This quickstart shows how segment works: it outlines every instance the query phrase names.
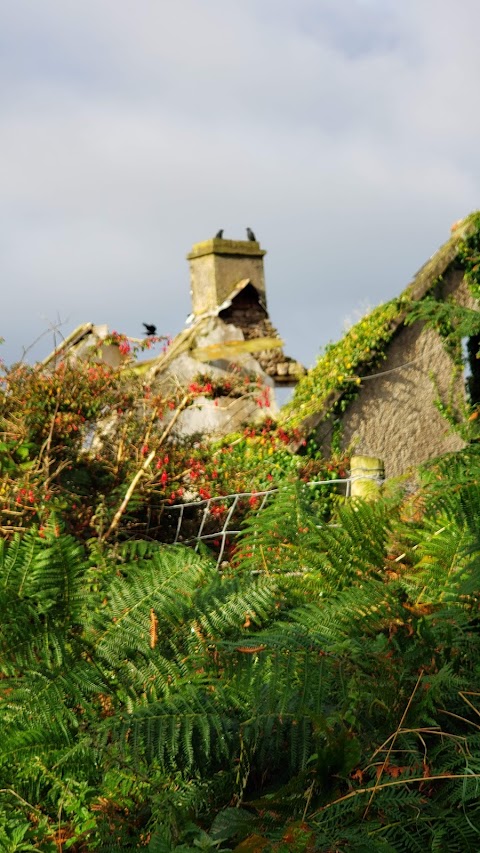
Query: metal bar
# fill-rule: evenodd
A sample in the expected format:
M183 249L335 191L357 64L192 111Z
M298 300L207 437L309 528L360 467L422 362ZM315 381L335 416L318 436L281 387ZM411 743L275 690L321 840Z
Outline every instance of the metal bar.
M212 539L217 539L222 536L221 532L217 531L217 532L209 534L205 534L200 537L201 541L206 541ZM227 530L228 535L240 535L241 530ZM198 537L194 537L185 541L181 543L187 545L191 543L198 540Z
M247 497L254 496L259 497L263 495L268 495L276 493L280 490L279 487L271 489L265 490L236 493L225 495L217 496L207 499L186 502L181 504L172 504L168 509L176 509L182 507L187 507L191 506L198 507L205 503L216 501L222 501L233 498L240 497ZM337 479L333 479L317 481L310 481L304 484L308 486L325 485L331 485L337 483L346 483L350 482L351 478L341 478Z
M196 543L194 550L198 550L199 542L221 538L221 546L217 562L217 567L221 563L225 549L227 536L237 536L242 532L238 530L230 530L228 527L234 513L241 498L247 498L251 497L262 498L260 504L256 509L255 514L263 510L271 496L279 492L280 488L276 488L258 491L242 492L225 495L214 496L208 499L196 500L169 506L170 510L180 510L175 534L174 545L180 541L181 531L187 507L193 507L199 510L203 508L201 520L197 535L184 540L183 544ZM217 502L223 502L227 500L232 500L221 530L214 533L202 534L212 505ZM319 486L334 485L338 483L346 483L346 496L350 496L352 477L315 481L310 481L304 485L311 486Z
M226 538L228 530L228 525L239 500L239 495L237 495L234 500L227 514L222 532L222 542L221 547L217 561L217 567L221 564L226 542Z
M183 519L185 505L181 505L181 510L179 514L179 516L174 542L174 544L177 544L180 533L182 523Z
M268 499L269 495L267 492L263 497L262 501L257 511L259 512L263 510L265 506Z
M206 505L204 509L202 518L200 526L196 537L197 544L195 548L197 552L199 543L202 537L202 532L209 512L210 504L210 499L208 499Z

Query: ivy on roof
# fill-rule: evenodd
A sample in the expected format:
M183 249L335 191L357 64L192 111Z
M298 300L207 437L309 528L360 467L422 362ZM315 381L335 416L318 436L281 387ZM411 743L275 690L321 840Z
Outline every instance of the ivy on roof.
M370 367L384 357L385 346L390 340L396 328L399 315L403 313L406 301L402 297L390 301L375 308L349 330L339 342L328 344L315 365L297 385L293 399L283 409L284 417L291 427L299 426L309 417L336 404L340 397L358 387L362 382L360 372L364 373L366 363Z

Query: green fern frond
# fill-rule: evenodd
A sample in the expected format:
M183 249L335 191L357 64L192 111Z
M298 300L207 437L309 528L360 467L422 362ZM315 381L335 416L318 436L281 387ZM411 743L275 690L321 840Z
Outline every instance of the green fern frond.
M324 594L339 589L372 574L379 574L383 567L387 540L396 516L396 502L386 500L373 503L359 501L338 506L332 521L327 523L317 515L309 497L308 486L292 485L281 490L269 505L253 519L249 519L241 538L239 549L241 570L267 573L291 574L294 578L302 575L302 588L307 589L309 581L313 592ZM291 580L290 585L295 586L296 580Z

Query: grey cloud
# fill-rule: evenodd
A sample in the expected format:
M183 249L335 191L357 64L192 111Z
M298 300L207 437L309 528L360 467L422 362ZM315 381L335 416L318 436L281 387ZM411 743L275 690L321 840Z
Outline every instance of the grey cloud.
M315 0L217 0L168 2L113 0L33 4L19 0L0 9L0 31L8 43L0 117L0 206L4 336L8 338L7 357L11 358L43 328L44 317L68 316L71 325L87 320L104 321L133 335L144 318L171 333L179 330L189 309L188 272L184 256L192 244L222 228L237 237L251 224L267 249L267 283L271 312L292 354L310 363L321 345L341 332L343 320L365 301L371 305L396 293L448 233L449 224L479 204L476 90L480 61L475 42L480 16L476 2L464 0L463 15L444 0L396 3L377 0L319 3Z

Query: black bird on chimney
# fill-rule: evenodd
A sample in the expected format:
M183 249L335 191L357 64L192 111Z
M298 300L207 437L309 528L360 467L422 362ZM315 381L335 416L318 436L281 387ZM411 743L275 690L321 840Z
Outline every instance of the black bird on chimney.
M215 237L221 239L223 239L223 233L224 229L221 229L216 233Z
M146 336L155 336L156 334L157 329L155 325L151 324L143 323L142 325L145 327L146 331L146 333L145 331Z
M247 236L249 241L256 241L256 237L253 231L248 227L246 228Z

